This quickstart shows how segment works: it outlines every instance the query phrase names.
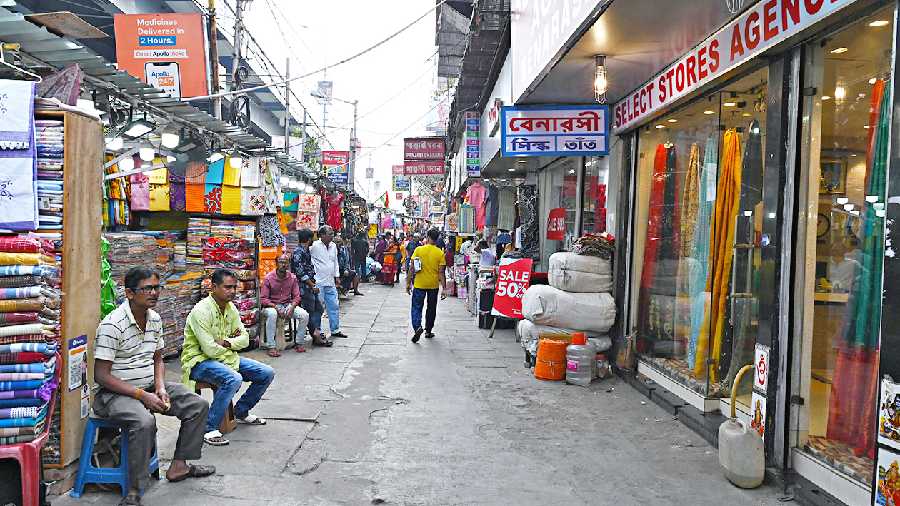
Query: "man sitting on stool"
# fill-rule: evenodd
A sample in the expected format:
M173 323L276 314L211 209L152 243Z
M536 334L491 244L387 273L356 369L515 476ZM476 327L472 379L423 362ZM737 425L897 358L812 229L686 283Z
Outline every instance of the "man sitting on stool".
M310 316L304 309L300 307L301 297L299 283L295 275L289 271L290 265L290 256L285 254L278 257L276 270L266 275L263 281L260 292L260 301L263 308L261 312L265 330L265 343L268 348L268 356L277 357L281 355L280 350L277 349L276 336L277 331L282 330L276 328L278 318L294 318L296 325L295 350L299 352L306 351L302 346L303 338Z
M200 459L203 441L202 436L208 410L207 402L181 384L164 381L165 371L161 351L164 346L161 317L152 309L157 304L161 289L159 277L154 271L141 267L129 269L124 280L127 300L106 316L99 325L95 345L94 373L96 381L101 387L95 397L93 408L96 415L129 429L128 464L130 489L119 505L141 505L140 493L148 487L149 465L156 442L156 421L154 412L180 418L181 426L172 462L166 474L168 481L176 482L191 477L204 477L216 473L213 466L188 465L186 461Z
M184 383L191 387L197 381L216 386L214 398L209 410L204 438L207 444L221 446L229 443L218 429L234 396L240 388L243 381L250 381L251 385L234 407L235 417L239 423L254 425L266 425L266 420L250 414L250 410L258 403L274 378L274 371L271 367L251 359L240 357L237 352L249 345L249 336L233 303L237 287L237 279L234 273L226 269L217 269L211 274L212 288L209 296L197 303L188 315L184 332L185 336L181 358Z

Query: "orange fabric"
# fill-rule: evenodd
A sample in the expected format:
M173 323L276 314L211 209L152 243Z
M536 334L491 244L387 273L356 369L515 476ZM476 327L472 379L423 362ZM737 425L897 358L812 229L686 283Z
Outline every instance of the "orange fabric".
M205 184L185 184L186 206L185 210L188 212L194 212L201 213L205 212L205 204L204 200L205 196Z

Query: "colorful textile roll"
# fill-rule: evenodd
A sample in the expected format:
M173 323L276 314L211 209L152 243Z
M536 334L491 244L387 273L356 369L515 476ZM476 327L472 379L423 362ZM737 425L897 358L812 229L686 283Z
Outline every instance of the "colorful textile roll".
M15 428L6 428L0 429L0 437L8 437L17 436L32 435L37 433L36 427L17 427Z
M38 312L18 312L16 313L0 313L0 326L19 324L34 323L38 321Z
M46 415L46 407L43 407L36 417L9 418L5 419L0 419L0 428L27 427L35 426L43 421Z
M38 380L18 381L0 381L0 391L8 391L27 390L40 388L43 383L43 378Z
M13 353L4 353L0 352L0 364L25 364L43 362L47 359L46 355L42 353L27 352ZM0 393L0 399L4 398Z
M19 364L12 364L0 365L0 373L11 373L15 372L28 373L45 373L48 369L47 364L50 364L51 371L55 365L55 357L49 361L41 363Z
M16 399L0 399L0 408L27 407L36 406L40 406L46 402L42 399L37 398L25 399L20 398Z
M0 345L20 343L46 343L52 339L51 336L39 334L34 334L32 335L16 335L0 337Z
M15 344L0 345L0 354L6 354L27 352L40 353L47 355L53 354L56 350L55 346L44 343L13 343ZM44 326L39 324L31 324L11 327L6 327L0 330L6 330L10 331L21 330L17 334L32 334L42 332Z
M27 238L16 236L11 237L0 237L0 251L11 253L39 253L41 250L41 246L40 242L34 239Z
M7 266L16 266L37 265L42 262L42 255L39 253L12 253L0 251L0 265Z
M18 407L14 408L0 408L0 419L23 418L32 418L37 417L43 408L41 407Z
M38 380L42 381L45 379L45 375L42 373L0 373L0 382L9 381L23 381Z
M29 287L7 288L0 288L0 300L21 299L35 298L41 296L42 286L31 286Z
M0 264L0 277L27 275L31 275L47 277L54 277L56 274L56 269L50 266L44 265L31 264L27 265L15 264L5 265L7 264Z
M0 288L12 288L32 286L41 284L39 277L30 275L24 275L22 276L12 276L0 277Z
M43 302L41 298L31 298L29 299L20 299L0 300L0 313L40 312L44 306Z

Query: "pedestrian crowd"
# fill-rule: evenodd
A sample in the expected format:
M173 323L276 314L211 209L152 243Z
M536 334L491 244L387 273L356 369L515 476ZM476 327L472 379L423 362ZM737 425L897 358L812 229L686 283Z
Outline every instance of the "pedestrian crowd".
M172 462L165 475L172 482L214 475L216 467L189 462L200 460L203 443L219 447L230 443L220 429L234 398L246 381L250 385L233 406L235 422L253 426L265 426L268 420L251 413L274 380L275 372L271 366L237 354L250 345L250 337L233 302L239 283L235 273L224 268L212 271L210 294L195 305L186 318L181 356L182 383L166 382L162 351L164 345L162 321L155 309L162 289L161 280L155 270L137 266L128 271L124 280L126 300L100 322L95 343L95 378L100 388L93 404L94 414L128 429L128 468L130 488L120 505L140 505L142 491L148 487L149 463L156 446L156 414L175 416L181 424ZM292 350L303 353L306 332L311 338L313 346L332 347L334 338L346 338L340 327L339 301L343 297L363 295L359 290L361 280L374 281L393 287L406 271L406 290L411 296L412 342L433 337L439 289L446 289L446 259L439 230L433 229L424 234L378 236L371 254L367 236L363 231L348 240L336 236L332 227L322 226L314 242L311 230L298 231L299 246L289 255L278 257L275 270L263 278L260 295L263 342L269 356L276 358L281 355L276 338L289 321L296 331ZM197 393L199 387L212 389L214 398L210 404ZM328 313L328 336L322 327L322 316ZM424 328L421 317L427 302Z

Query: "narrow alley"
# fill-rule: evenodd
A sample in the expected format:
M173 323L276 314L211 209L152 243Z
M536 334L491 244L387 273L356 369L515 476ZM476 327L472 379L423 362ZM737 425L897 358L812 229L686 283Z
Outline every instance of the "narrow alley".
M704 505L777 505L782 491L770 486L752 491L738 489L722 478L714 448L626 384L613 378L594 383L588 388L536 380L522 364L521 348L511 330L497 331L493 340L477 327L458 299L441 301L435 338L412 345L407 321L409 298L400 286L365 285L365 296L343 302L342 317L347 339L339 339L332 349L315 348L304 354L288 352L275 360L258 351L245 354L274 366L277 372L275 382L255 411L270 421L265 427L238 426L228 447L204 447L203 463L217 466L216 476L172 484L162 480L145 493L144 504L243 505L401 504L405 505L540 504L648 505L658 503ZM158 416L161 459L170 460L178 427L176 419ZM54 506L81 504L115 505L121 497L116 492L87 494L77 501L63 495L52 502ZM169 364L172 377L177 378L177 363Z

